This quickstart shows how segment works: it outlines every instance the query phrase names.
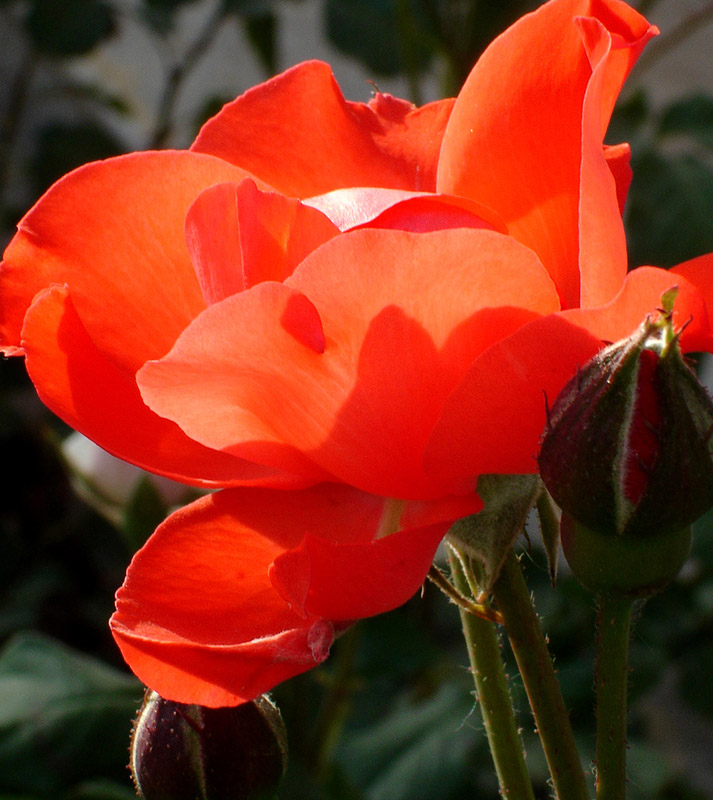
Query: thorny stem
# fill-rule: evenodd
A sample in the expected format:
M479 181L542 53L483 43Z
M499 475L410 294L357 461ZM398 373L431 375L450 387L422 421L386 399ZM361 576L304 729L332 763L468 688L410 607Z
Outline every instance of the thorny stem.
M567 711L551 658L517 557L511 549L493 589L494 598L504 618L506 630L520 671L543 747L558 800L589 800L589 794Z
M534 800L533 788L527 771L522 744L518 730L503 664L498 637L493 623L474 615L460 605L459 609L475 685L484 725L500 786L501 797L511 800ZM455 553L451 553L450 561L455 587L461 594L466 595L471 591L465 571L469 566Z

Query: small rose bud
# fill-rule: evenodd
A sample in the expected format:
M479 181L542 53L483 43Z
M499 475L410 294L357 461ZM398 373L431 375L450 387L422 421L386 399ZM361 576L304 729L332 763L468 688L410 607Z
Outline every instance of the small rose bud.
M138 792L147 800L264 800L273 797L282 778L286 764L286 732L279 710L266 696L235 707L211 708L168 701L149 690L138 715L131 740L131 770Z
M675 576L688 550L689 526L713 504L713 402L682 357L671 323L673 296L661 298L665 308L656 320L648 319L634 335L602 350L565 386L551 410L539 457L540 474L549 492L563 510L563 547L569 562L582 581L592 588L606 588L611 573L611 589L639 593L654 591ZM656 563L644 564L647 552ZM667 552L666 537L670 537L671 553Z

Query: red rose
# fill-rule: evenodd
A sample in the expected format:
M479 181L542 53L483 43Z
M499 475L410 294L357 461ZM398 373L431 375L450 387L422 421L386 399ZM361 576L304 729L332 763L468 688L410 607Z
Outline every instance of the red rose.
M84 167L58 182L23 220L0 272L0 344L9 355L23 353L39 394L66 421L120 457L185 482L225 489L173 514L135 557L119 594L111 629L136 675L168 699L217 707L246 700L325 659L335 631L357 618L394 608L419 588L439 541L453 521L481 507L474 487L479 474L532 472L544 417L543 390L552 397L603 342L631 334L671 285L678 284L677 323L692 319L681 339L687 349L713 349L711 256L669 272L647 267L627 275L621 209L628 185L628 149L603 147L604 132L619 88L654 28L619 0L552 0L499 36L477 64L457 99L419 108L380 94L367 106L344 101L325 65L305 63L244 94L206 125L190 151L136 154Z

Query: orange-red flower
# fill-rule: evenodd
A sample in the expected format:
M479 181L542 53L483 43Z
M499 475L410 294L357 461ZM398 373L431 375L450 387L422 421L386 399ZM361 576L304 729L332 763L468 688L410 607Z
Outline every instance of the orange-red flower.
M113 633L135 673L166 698L207 705L238 703L323 660L339 627L403 603L420 585L439 541L453 520L478 509L477 475L492 472L531 472L544 417L543 391L553 398L576 369L603 345L631 333L673 284L678 284L677 324L691 320L681 339L686 349L713 349L713 259L707 256L668 272L648 267L627 274L621 210L628 184L628 149L603 147L604 132L620 85L654 29L619 0L552 0L499 37L476 65L458 98L419 108L380 94L367 106L344 102L326 65L305 63L248 92L207 123L190 151L135 154L82 168L56 184L23 219L0 272L0 344L8 354L22 354L41 398L69 423L121 458L192 484L226 488L170 516L131 563L112 622Z

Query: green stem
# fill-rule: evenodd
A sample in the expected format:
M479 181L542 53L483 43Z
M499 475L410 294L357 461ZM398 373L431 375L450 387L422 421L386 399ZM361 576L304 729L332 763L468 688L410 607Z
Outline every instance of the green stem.
M349 713L354 687L354 664L357 654L360 635L358 625L345 630L335 648L335 668L318 716L311 755L313 770L319 780L323 779L327 772L332 754L341 734Z
M513 800L534 800L534 794L526 766L522 744L516 723L500 650L499 640L493 623L482 619L459 607L462 625L485 729L500 786L501 797ZM451 554L450 561L455 588L463 595L470 596L470 588L463 563L457 555Z
M557 798L561 800L589 800L587 785L572 731L567 709L564 702L551 658L517 557L511 549L493 590L495 600L504 618L506 630L522 677L550 771Z
M625 596L605 594L599 596L598 625L598 647L596 677L597 707L597 765L596 800L626 800L626 747L628 656L632 609L632 600Z

